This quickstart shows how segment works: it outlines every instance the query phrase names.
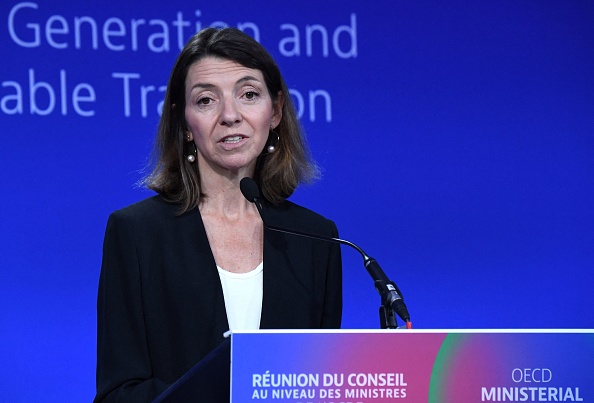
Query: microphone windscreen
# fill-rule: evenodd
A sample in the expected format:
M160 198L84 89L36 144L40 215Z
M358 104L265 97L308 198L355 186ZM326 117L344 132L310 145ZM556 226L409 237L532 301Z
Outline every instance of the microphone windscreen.
M252 178L248 177L244 177L240 182L240 189L244 197L249 201L253 203L260 197L260 193L258 187L256 183Z

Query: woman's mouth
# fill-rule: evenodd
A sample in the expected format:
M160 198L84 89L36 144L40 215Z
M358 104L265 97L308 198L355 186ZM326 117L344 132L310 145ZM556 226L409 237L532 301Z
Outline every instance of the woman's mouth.
M243 136L238 135L236 136L232 136L226 137L223 139L222 140L223 143L230 144L236 143L240 142L243 138Z

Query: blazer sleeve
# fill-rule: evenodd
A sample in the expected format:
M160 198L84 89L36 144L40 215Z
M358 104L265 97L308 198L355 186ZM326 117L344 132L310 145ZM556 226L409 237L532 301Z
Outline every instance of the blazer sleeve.
M342 311L343 307L342 284L342 265L341 250L339 244L331 243L326 273L326 287L322 317L321 328L327 328L332 329L341 327ZM338 229L333 221L328 220L331 225L331 237L338 238Z
M98 331L97 340L97 393L94 402L149 402L170 385L159 379L153 378L143 311L141 289L141 279L136 245L131 225L116 212L109 217L104 240L102 265L99 283L97 310Z

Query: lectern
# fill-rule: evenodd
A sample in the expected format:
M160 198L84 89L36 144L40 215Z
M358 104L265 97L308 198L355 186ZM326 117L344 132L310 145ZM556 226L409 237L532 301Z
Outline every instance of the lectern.
M155 401L162 402L227 402L240 403L258 401L305 403L355 402L374 403L397 401L443 403L453 402L550 401L594 401L594 330L401 330L277 331L235 332L220 346Z

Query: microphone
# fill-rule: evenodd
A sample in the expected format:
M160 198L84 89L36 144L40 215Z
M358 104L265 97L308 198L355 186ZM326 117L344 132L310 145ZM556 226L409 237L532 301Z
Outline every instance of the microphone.
M263 212L263 208L260 202L260 192L256 183L251 177L244 177L240 182L240 189L243 195L249 202L254 203L266 228L273 231L341 244L350 246L359 252L363 258L365 267L372 278L376 289L381 296L383 305L389 307L406 323L406 327L411 329L412 325L410 321L410 317L401 292L393 281L390 281L375 259L366 254L360 247L349 241L337 238L318 235L295 230L276 227L269 224L265 218Z
M243 195L249 202L253 203L257 203L258 199L259 199L260 195L259 189L256 183L252 178L248 177L244 177L240 182L240 189Z

